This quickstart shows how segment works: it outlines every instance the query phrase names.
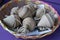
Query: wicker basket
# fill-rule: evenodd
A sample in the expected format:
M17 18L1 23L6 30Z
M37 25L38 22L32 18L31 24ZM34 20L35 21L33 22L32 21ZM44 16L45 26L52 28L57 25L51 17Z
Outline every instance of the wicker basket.
M10 1L2 6L0 9L0 20L1 20L6 17L4 16L6 15L10 15L11 8L15 7L16 6L20 6L21 7L27 4L28 2L29 4L29 0L23 0L25 1L21 0L13 0L15 1ZM52 31L53 32L49 32L49 33L37 36L19 36L19 34L17 34L17 33L12 31L7 28L5 24L1 21L0 21L1 25L4 29L18 38L28 39L32 39L41 38L45 36L49 35L55 31L59 26L59 23L57 23L53 26ZM41 1L32 1L37 4L41 3L45 4L46 8L50 9L47 7L50 7L53 12L54 12L59 16L56 10L51 6L46 3L45 3Z

